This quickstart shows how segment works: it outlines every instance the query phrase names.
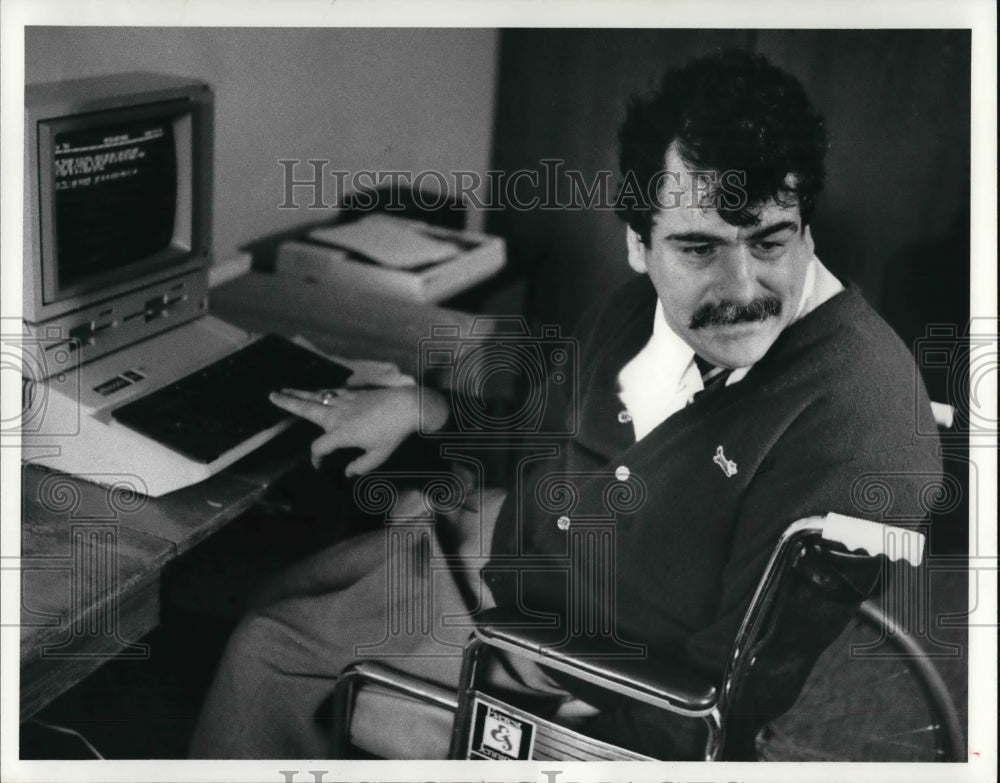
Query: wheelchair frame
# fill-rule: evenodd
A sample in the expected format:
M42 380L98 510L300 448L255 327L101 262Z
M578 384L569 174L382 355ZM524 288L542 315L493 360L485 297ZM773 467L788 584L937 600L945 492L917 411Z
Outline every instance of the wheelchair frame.
M746 748L766 721L732 742L737 751L727 747L732 713L747 689L761 651L774 630L777 602L789 575L797 569L814 588L852 603L854 612L902 651L935 717L932 727L942 761L964 760L964 740L958 713L940 674L915 639L881 609L840 576L843 567L871 566L879 556L908 560L914 567L922 562L925 540L919 532L833 514L794 522L779 539L734 640L721 684L713 683L703 674L674 663L666 671L643 660L602 656L600 645L584 637L553 645L551 629L526 626L523 620L497 609L484 613L465 648L458 694L374 662L358 662L347 668L338 682L334 698L334 755L344 758L350 747L351 713L359 685L380 685L455 714L448 758L648 759L643 755L593 738L515 707L477 687L483 656L487 650L522 656L535 663L603 687L623 697L633 698L679 716L702 720L707 730L703 760L745 758ZM506 735L520 742L513 756L473 740L485 720L508 721Z

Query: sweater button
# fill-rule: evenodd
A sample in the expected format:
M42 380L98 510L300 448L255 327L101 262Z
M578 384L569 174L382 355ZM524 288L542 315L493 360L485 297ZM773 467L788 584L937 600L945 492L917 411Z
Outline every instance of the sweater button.
M615 473L616 479L623 482L628 480L630 476L630 471L628 467L623 465L616 468Z
M618 423L625 424L632 422L632 416L630 412L626 409L622 409L617 416Z
M565 531L570 528L571 522L570 517L563 515L558 518L556 523L558 528Z

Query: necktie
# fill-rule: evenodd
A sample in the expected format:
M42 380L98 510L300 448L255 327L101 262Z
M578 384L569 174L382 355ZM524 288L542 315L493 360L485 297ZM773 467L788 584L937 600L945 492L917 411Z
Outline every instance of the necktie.
M732 369L724 368L713 365L695 353L694 360L703 380L704 390L707 391L712 388L724 386L726 380L732 372Z

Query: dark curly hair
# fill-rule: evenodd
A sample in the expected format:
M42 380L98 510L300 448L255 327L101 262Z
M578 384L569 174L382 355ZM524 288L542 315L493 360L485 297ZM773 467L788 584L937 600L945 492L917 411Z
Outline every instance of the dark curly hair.
M824 180L824 159L827 143L823 118L810 102L800 82L759 55L733 49L704 57L666 72L655 94L631 97L625 119L619 130L619 163L624 182L616 205L618 213L648 245L652 223L659 199L649 184L661 181L667 148L676 141L680 156L692 171L739 172L746 177L741 184L746 198L718 200L720 216L732 225L749 226L758 223L757 209L771 198L784 205L799 204L803 225L808 224ZM628 187L629 179L640 187Z

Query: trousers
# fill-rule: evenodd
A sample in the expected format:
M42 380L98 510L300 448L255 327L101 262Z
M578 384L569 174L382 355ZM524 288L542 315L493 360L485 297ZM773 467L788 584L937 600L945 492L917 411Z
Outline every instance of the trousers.
M460 674L462 649L471 632L473 614L492 605L492 599L477 570L487 557L492 532L504 495L496 489L473 493L460 510L438 520L422 512L419 498L412 494L396 503L395 517L406 521L343 541L293 566L262 587L251 601L252 607L230 636L197 722L189 753L192 758L260 759L267 758L327 758L330 752L330 701L338 675L351 661L372 658L440 685L456 689ZM450 555L428 551L428 530L443 524L451 527L447 537L456 544ZM406 748L400 758L440 758L441 748L433 743L421 746L422 732L413 732L410 741L417 745ZM525 688L559 693L559 687L539 670L515 675ZM408 505L417 511L411 515L399 511Z

